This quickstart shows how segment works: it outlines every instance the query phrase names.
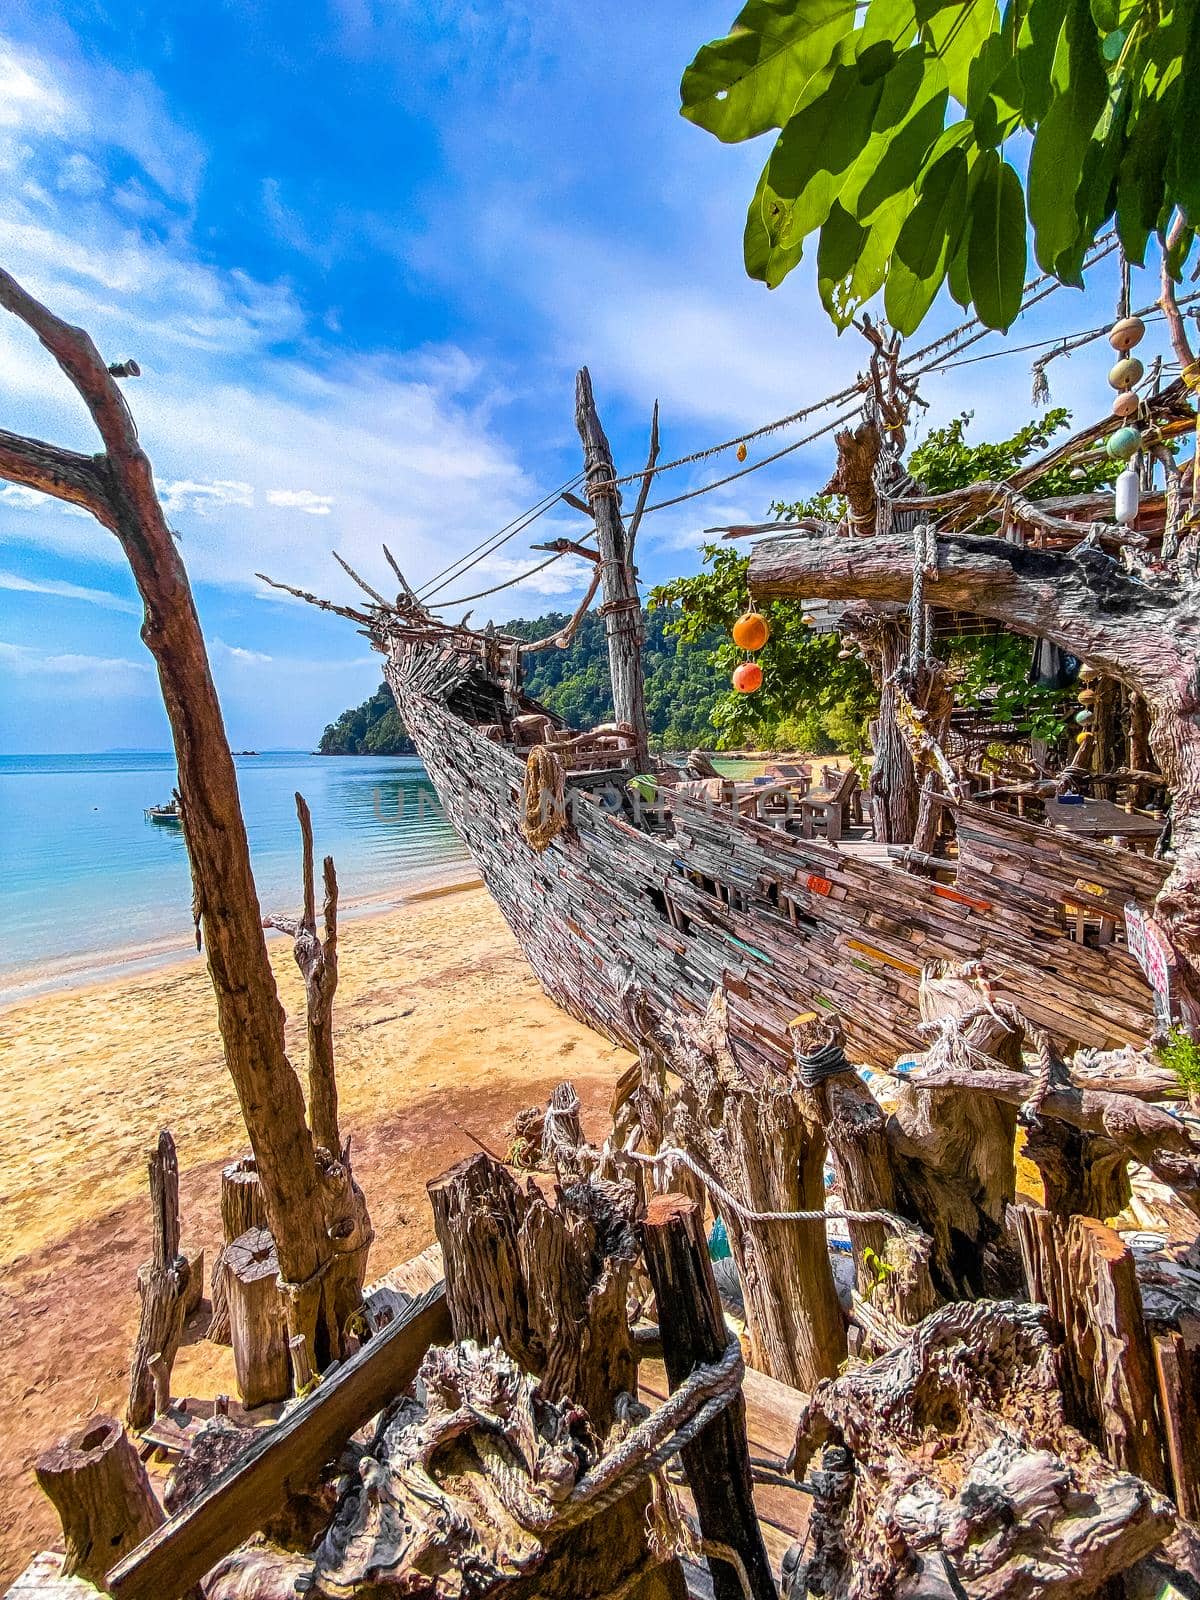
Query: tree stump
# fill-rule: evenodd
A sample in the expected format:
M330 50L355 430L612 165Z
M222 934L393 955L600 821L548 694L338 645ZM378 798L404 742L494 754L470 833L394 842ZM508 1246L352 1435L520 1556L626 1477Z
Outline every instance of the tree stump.
M647 1207L642 1233L646 1263L655 1289L665 1368L672 1392L700 1365L714 1363L723 1356L728 1336L707 1250L702 1211L691 1198L678 1194L655 1195ZM682 1461L695 1500L703 1540L733 1548L746 1568L753 1600L777 1600L777 1591L755 1512L744 1400L740 1394L682 1453ZM715 1600L745 1600L739 1574L728 1562L712 1556L709 1561Z
M1015 1197L1015 1159L1016 1111L987 1095L917 1087L900 1079L894 1121L903 1143L898 1144L895 1179L906 1213L917 1217L933 1241L932 1274L938 1291L948 1298L973 1297L997 1287L1014 1288L1007 1262L997 1262L996 1248L1001 1246L1005 1210ZM922 1022L933 1024L979 1011L982 990L959 973L924 976L919 989ZM1020 1038L1006 1023L988 1014L970 1020L962 1034L967 1047L1020 1069Z
M271 1234L264 1227L247 1231L225 1249L225 1265L232 1342L239 1395L247 1408L287 1398L291 1390L291 1371L285 1315L277 1284L279 1265Z
M225 1249L248 1230L267 1227L266 1211L254 1156L243 1156L222 1170L220 1200L222 1221L223 1245L214 1258L211 1279L211 1298L212 1312L207 1336L213 1343L230 1344L230 1324L224 1260Z
M668 1016L647 1032L647 1044L661 1053L667 1071L679 1082L659 1112L665 1142L684 1149L752 1214L818 1212L820 1221L751 1221L714 1194L711 1202L724 1222L744 1295L752 1364L768 1375L809 1393L820 1379L834 1374L847 1353L845 1327L832 1276L824 1222L824 1136L805 1116L795 1081L780 1074L753 1082L737 1063L730 1046L724 993L717 989L703 1019Z
M789 1600L817 1592L826 1600L870 1600L901 1593L926 1600L965 1594L972 1600L1094 1600L1108 1580L1157 1547L1174 1527L1174 1509L1142 1479L1116 1469L1064 1421L1045 1309L1018 1302L983 1301L945 1306L925 1319L904 1344L877 1361L821 1385L801 1420L792 1465L799 1476L817 1452L827 1448L826 1471L812 1474L814 1491L825 1492L827 1525L811 1543L826 1565L818 1575L802 1560L789 1582ZM852 1495L838 1495L832 1477L851 1472Z
M127 1418L132 1429L146 1428L156 1413L156 1391L169 1386L171 1368L182 1335L184 1318L191 1290L191 1271L187 1258L180 1254L179 1185L178 1166L174 1142L169 1132L164 1130L148 1159L153 1229L153 1256L138 1278L141 1306L139 1328L132 1360ZM160 1375L157 1385L151 1369L151 1359L160 1357Z
M38 1457L35 1467L36 1479L61 1517L65 1541L63 1576L79 1575L105 1590L105 1573L164 1520L144 1467L122 1424L112 1416L101 1415Z

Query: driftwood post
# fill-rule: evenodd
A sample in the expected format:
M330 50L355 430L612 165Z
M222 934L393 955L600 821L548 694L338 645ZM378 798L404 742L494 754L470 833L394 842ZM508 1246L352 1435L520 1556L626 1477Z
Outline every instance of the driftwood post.
M327 855L323 862L324 903L323 907L324 937L317 936L316 915L313 829L310 809L301 793L295 793L295 801L302 837L303 910L299 920L273 915L264 919L264 926L284 932L294 939L294 958L305 983L309 1072L308 1120L315 1144L335 1156L341 1151L332 1025L333 1001L338 979L337 952L338 883L333 858Z
M752 1364L768 1375L806 1391L836 1372L847 1351L845 1327L832 1277L824 1221L824 1135L805 1115L794 1080L779 1074L751 1082L731 1050L724 993L716 989L703 1019L669 1015L646 1033L646 1045L660 1052L665 1069L680 1081L656 1116L664 1130L663 1144L681 1148L739 1202L739 1211L714 1192L711 1203L724 1222L745 1298ZM814 1213L806 1220L757 1220L768 1213ZM643 1091L653 1094L653 1074L643 1072Z
M305 1117L302 1090L285 1052L284 1019L267 953L232 759L197 613L178 545L157 498L150 463L139 443L132 414L111 372L87 333L60 320L0 270L0 304L33 331L80 395L101 435L102 454L86 455L0 430L0 477L83 507L119 540L146 608L142 636L155 661L177 760L183 830L192 870L195 914L205 948L225 1054L255 1154L293 1326L309 1340L319 1365L341 1350L340 1329L328 1326L320 1279L330 1253L321 1182Z
M207 1335L212 1342L227 1345L231 1342L225 1259L225 1249L250 1229L266 1228L267 1222L261 1189L253 1156L246 1156L228 1164L222 1171L220 1196L223 1245L214 1258L211 1280L211 1317Z
M611 451L597 412L588 368L582 367L576 378L576 422L584 448L587 496L595 521L600 554L603 601L600 610L605 618L615 719L634 729L638 771L646 771L649 764L648 735L643 686L641 605L637 590L627 532L620 512L620 498Z
M163 1515L137 1452L118 1419L102 1414L37 1458L35 1471L38 1483L54 1505L62 1521L65 1543L63 1575L82 1577L107 1592L105 1573L163 1522Z
M251 1229L224 1250L225 1284L238 1388L243 1404L249 1408L286 1398L290 1391L289 1343L284 1311L275 1287L279 1268L274 1242L267 1229Z
M169 1131L163 1130L148 1159L153 1241L151 1262L137 1276L141 1302L139 1329L131 1365L130 1391L127 1411L129 1426L139 1430L149 1425L158 1410L162 1388L169 1387L170 1373L182 1334L192 1268L180 1252L179 1177L175 1144Z
M701 1209L688 1196L666 1193L651 1198L642 1225L643 1250L656 1298L666 1374L673 1392L698 1365L718 1362L724 1351L728 1336L709 1259ZM755 1512L744 1400L739 1395L682 1453L682 1460L696 1504L702 1537L707 1544L735 1551L747 1575L753 1600L777 1600L777 1591ZM708 1556L715 1600L745 1600L741 1579L736 1569L717 1553Z

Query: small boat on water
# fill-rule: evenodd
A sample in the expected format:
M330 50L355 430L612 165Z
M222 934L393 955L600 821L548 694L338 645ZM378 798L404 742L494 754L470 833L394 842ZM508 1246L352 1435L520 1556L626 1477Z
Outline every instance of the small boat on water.
M151 806L145 809L144 815L148 821L162 826L175 827L182 827L182 816L178 801L174 799L168 803Z

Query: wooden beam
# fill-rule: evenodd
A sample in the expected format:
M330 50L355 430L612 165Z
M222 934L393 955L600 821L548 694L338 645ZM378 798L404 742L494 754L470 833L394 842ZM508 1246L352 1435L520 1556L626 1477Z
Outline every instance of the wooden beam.
M348 1438L412 1382L429 1347L452 1337L443 1285L412 1303L403 1314L320 1383L312 1395L268 1429L191 1503L144 1540L107 1574L108 1587L118 1600L176 1600L217 1562L258 1529L283 1502L290 1486L310 1482L338 1453Z

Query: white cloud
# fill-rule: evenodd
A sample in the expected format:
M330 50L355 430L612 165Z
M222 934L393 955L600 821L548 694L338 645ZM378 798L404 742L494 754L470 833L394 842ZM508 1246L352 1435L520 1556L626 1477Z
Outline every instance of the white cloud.
M109 609L135 615L141 614L142 606L105 590L80 585L65 581L45 578L35 580L13 573L0 571L0 590L38 594L82 601Z
M52 653L29 646L0 641L0 663L15 676L27 676L39 679L59 678L71 681L71 693L101 698L118 694L145 694L153 690L153 672L150 662L80 653Z
M50 502L47 495L37 490L19 484L6 484L0 487L0 504L14 509L33 511L46 507Z
M275 659L271 654L236 645L230 645L218 637L214 637L211 643L211 654L216 658L222 658L242 666L264 666L274 664Z
M14 48L0 38L0 126L12 128L32 127L45 131L59 131L67 120L67 101L53 83L49 67L35 58L18 56Z
M332 497L317 494L309 490L272 489L267 491L266 499L269 504L280 507L296 509L310 515L325 516L330 514L334 501Z
M59 168L56 183L59 190L79 196L95 195L104 189L106 182L104 174L94 161L79 150L64 159Z
M169 516L187 512L206 517L223 507L251 508L254 503L254 488L245 482L222 480L200 481L183 479L158 485L159 497L164 510Z

